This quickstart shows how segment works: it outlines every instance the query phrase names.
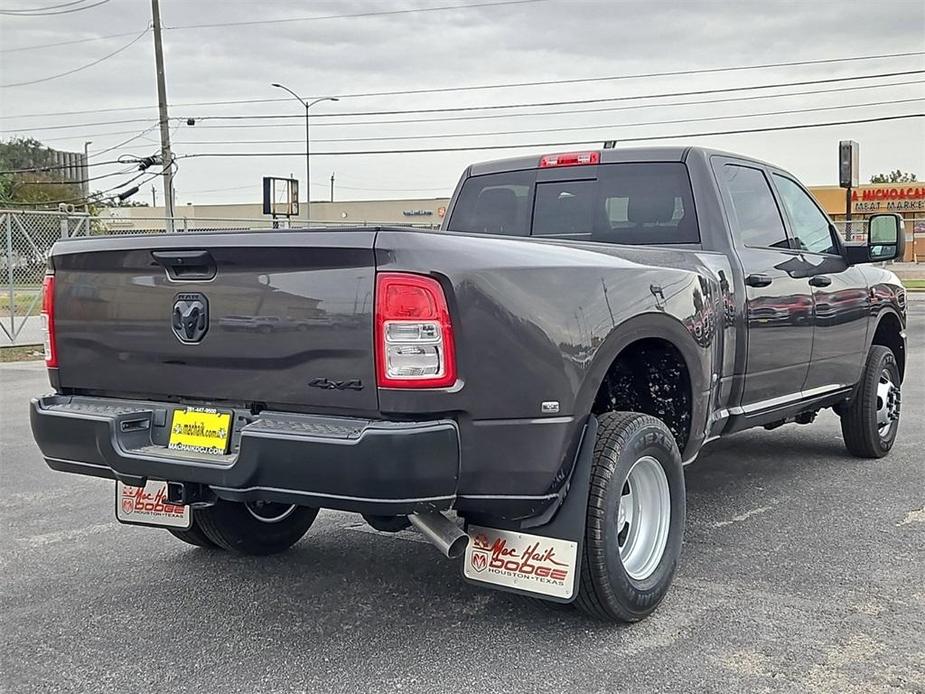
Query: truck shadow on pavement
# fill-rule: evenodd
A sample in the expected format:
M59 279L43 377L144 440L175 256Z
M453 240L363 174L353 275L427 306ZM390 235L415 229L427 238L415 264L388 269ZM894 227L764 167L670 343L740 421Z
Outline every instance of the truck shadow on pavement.
M613 630L614 626L590 621L576 611L517 596L473 587L462 582L459 564L442 559L428 543L408 539L408 532L397 535L368 531L358 515L322 511L315 525L300 543L283 555L260 558L241 557L218 551L175 546L164 552L160 562L188 576L192 590L201 591L202 605L207 605L214 590L225 595L221 619L246 622L258 604L262 623L284 618L291 629L312 631L320 625L348 632L367 620L381 629L408 630L432 620L454 620L460 625L490 622L516 629L532 627L539 619L551 629L570 628ZM801 481L823 478L852 463L864 463L848 457L839 438L811 439L804 428L789 427L778 432L749 432L713 445L687 471L688 499L687 545L710 541L728 525L751 518L749 511L784 501ZM688 546L679 576L694 580L714 580L716 576L697 573L697 563L685 559L699 548ZM748 579L748 569L744 565L734 572ZM754 517L753 524L766 524L768 520ZM170 603L170 590L159 598ZM761 570L752 579L764 578Z

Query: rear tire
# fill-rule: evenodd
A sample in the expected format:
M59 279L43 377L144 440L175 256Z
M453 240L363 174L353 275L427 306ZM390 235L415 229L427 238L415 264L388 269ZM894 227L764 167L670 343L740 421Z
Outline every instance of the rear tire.
M216 545L224 549L246 555L261 556L279 553L286 550L300 540L308 530L317 516L318 509L305 507L271 503L241 503L219 500L213 506L197 511L198 522L206 537Z
M893 446L898 432L901 397L899 368L893 353L888 347L875 345L870 348L864 370L853 400L840 410L841 428L846 447L853 456L864 458L880 458L885 456Z
M209 539L200 526L198 522L197 513L193 511L192 523L190 529L167 528L168 532L178 539L188 544L203 548L212 549L218 549L217 545Z
M648 415L624 412L608 412L599 416L599 428L595 445L578 595L574 604L588 616L607 621L636 622L653 612L667 592L679 562L683 537L686 509L684 476L681 458L672 434L663 422Z

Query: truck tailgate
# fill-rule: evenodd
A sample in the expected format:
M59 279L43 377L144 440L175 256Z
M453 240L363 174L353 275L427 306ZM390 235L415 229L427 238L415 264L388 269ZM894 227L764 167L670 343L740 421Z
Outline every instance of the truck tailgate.
M162 236L100 237L60 242L55 248L55 327L61 388L107 394L127 394L150 398L179 398L344 410L371 413L378 409L373 350L374 230L340 230L334 231L230 232Z

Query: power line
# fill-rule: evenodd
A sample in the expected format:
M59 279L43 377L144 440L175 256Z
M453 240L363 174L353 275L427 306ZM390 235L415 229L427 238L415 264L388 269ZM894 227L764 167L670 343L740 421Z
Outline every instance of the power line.
M137 166L132 166L119 171L86 178L78 180L62 180L40 181L25 181L20 183L20 185L78 185L92 181L123 175L137 169Z
M11 9L5 11L12 12L18 12L41 11L77 5L87 1L88 0L71 0L68 2L37 8L29 8Z
M459 87L447 87L371 92L347 93L331 95L340 99L370 97L393 96L398 95L405 96L438 93L488 90L525 87L563 85L612 81L618 81L632 79L734 72L759 69L816 65L865 60L918 56L925 55L925 51L910 52L841 58L796 61L739 66L691 69L623 75L618 75L536 81L471 85ZM282 98L268 101L284 101Z
M683 76L774 68L803 66L898 58L925 55L923 51L907 52L797 61L758 64L741 66L731 66L616 75L509 83L497 83L454 87L333 94L340 99L381 96L404 95L500 89L534 86L544 86L593 82L613 81L670 76ZM153 106L136 106L61 112L32 113L2 116L7 119L90 114L142 110L152 110ZM258 104L285 102L289 99L273 98L243 99L176 103L172 107L192 107L218 105Z
M43 172L56 170L73 168L73 164L56 165L33 167L0 171L0 175L27 173ZM85 166L97 166L122 163L124 162L117 159L100 162L89 162Z
M395 136L384 136L317 139L313 142L349 142L438 139L449 138L496 136L555 132L601 130L609 128L638 127L693 122L716 121L837 110L925 101L925 97L897 100L893 100L800 109L792 109L764 112L732 115L674 119L624 124L611 124L485 132L465 133L449 133ZM192 145L263 144L291 144L303 142L304 140L211 140L207 141L183 141L175 144Z
M59 142L64 141L83 140L87 138L103 138L116 137L124 135L131 135L136 133L136 130L122 130L120 131L115 131L95 133L81 133L49 138L43 137L41 143ZM96 155L90 154L91 157Z
M99 0L93 4L53 11L41 11L42 8L31 10L0 10L0 15L6 15L18 17L41 17L66 14L87 10L110 2L110 0ZM68 5L73 5L78 3L70 2L72 3L65 3L56 7L64 7ZM44 8L45 10L50 9L57 6L50 8Z
M925 83L924 79L872 85L865 85L813 90L805 90L782 94L760 95L681 101L668 104L642 104L612 107L503 114L488 114L430 118L357 121L341 123L330 122L317 124L313 127L337 127L375 125L408 124L439 122L451 122L477 120L491 120L503 118L538 117L592 113L603 113L654 108L668 108L680 106L743 102L799 96L887 88L897 86L907 87L913 85ZM302 124L256 124L216 125L202 124L195 127L204 129L283 128L302 127ZM44 143L66 140L80 140L87 137L107 137L134 134L134 129L104 133L84 133L55 138L42 138ZM128 122L150 122L139 119ZM89 127L100 124L85 124Z
M68 2L37 8L31 8L13 9L0 11L0 13L12 13L31 12L35 12L55 9L64 7L68 7L86 2L88 0L72 0Z
M149 123L151 118L140 118L138 119L127 119L112 121L106 121L64 125L30 127L28 131L45 130L54 130L69 129L87 127L96 127L106 125L114 125L142 123ZM6 130L3 132L14 132L14 130Z
M613 102L714 94L808 85L872 79L890 76L925 73L925 69L895 73L881 73L877 74L782 83L681 92L677 92L551 102L430 109L412 109L392 111L316 114L314 118L337 116L350 117L368 115L396 115L441 112L464 112L563 105ZM150 119L137 118L59 125L30 127L29 131L45 131L135 123L149 123ZM205 116L196 118L203 121L215 120L280 119L305 118L289 114L260 114L254 115ZM849 91L851 87L842 87L838 89L800 92L804 94ZM890 85L867 85L863 88L874 88L905 85L911 82L903 82ZM748 99L784 97L791 94L775 95L755 95ZM487 115L469 116L460 119L470 119L487 118ZM669 106L696 103L714 103L714 100L681 104L663 104ZM645 104L634 108L645 108L659 106L661 104ZM369 124L382 124L401 121L376 121ZM580 113L589 111L571 109L566 113ZM521 114L513 113L497 117L516 117ZM206 123L197 127L223 127ZM224 127L258 127L250 124ZM335 123L319 123L315 127L331 125ZM415 119L407 122L428 122L423 119ZM285 124L274 124L268 127L286 127ZM351 125L350 121L336 125ZM449 118L435 120L454 120Z
M538 117L592 113L602 113L653 108L669 108L679 106L741 102L768 99L884 88L898 86L907 87L911 85L925 83L925 80L910 80L874 85L865 85L813 90L804 90L781 94L777 94L681 101L663 104L643 104L611 107L500 114L490 114L412 119L399 119L345 122L331 122L315 124L312 128L323 127L339 127L365 125L413 124L420 123L462 121L526 117ZM301 124L255 124L211 125L207 123L196 125L197 128L219 129L262 128L275 128L301 127Z
M138 41L148 32L148 27L143 31L130 41L116 50L98 59L73 69L53 75L38 79L15 83L1 84L0 88L6 88L26 86L45 82L71 75L89 68L101 63L123 52L133 45Z
M312 118L394 115L425 113L439 113L496 110L519 108L540 107L627 101L631 100L678 97L735 92L817 84L863 80L919 74L925 73L925 69L852 76L748 86L674 92L588 99L576 99L515 104L507 104L476 106L353 112L335 112L314 114ZM226 115L204 116L197 118L204 121L213 120L291 119L296 118L302 119L305 115L293 114L261 114L259 115Z
M117 144L94 153L87 159L104 154L119 148L142 137L159 126L159 122L156 122L147 128L137 133L131 137Z
M902 120L925 117L925 113L916 113L837 121L746 129L689 133L629 138L619 137L611 138L623 143L744 134L828 127L856 124ZM580 140L574 141L547 143L528 143L430 148L313 152L312 156L348 156L361 155L406 154L476 151L535 148L547 148L586 145L596 140ZM304 151L299 152L233 152L195 153L179 155L177 159L196 158L225 158L294 156L304 156Z
M89 202L94 198L99 198L120 188L123 188L147 174L143 172L113 187L84 196L74 198L58 200L29 202L30 203L18 202L8 202L3 204L10 204L18 206L25 206L32 207L63 204L85 204ZM149 175L151 176L147 179L139 183L139 187L145 185L157 177L162 175L163 171Z
M424 8L414 8L395 10L374 11L348 14L326 15L272 19L214 23L207 23L172 26L174 27L163 26L164 30L179 30L244 26L316 21L351 18L391 16L417 13L436 12L460 9L473 9L477 8L532 4L552 1L550 0L500 0L502 1L466 4L448 5Z
M135 31L93 37L41 44L37 44L25 46L9 48L0 48L0 53L9 53L36 50L66 46L125 37L128 36L135 36Z
M382 16L420 12L431 12L456 9L463 9L542 2L547 2L551 0L507 0L502 2L484 3L400 10L344 15L336 15L309 17L301 17L272 20L259 20L238 23L239 25L250 24L285 23L296 21L315 21L333 19L370 16ZM9 53L67 46L124 37L133 36L135 32L123 32L107 35L73 40L0 49L0 53ZM179 30L197 28L210 28L234 25L235 24L203 24L172 27L162 27L165 29Z

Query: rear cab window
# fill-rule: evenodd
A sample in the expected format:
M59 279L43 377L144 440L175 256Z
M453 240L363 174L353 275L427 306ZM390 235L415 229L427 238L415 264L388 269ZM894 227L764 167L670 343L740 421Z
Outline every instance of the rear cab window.
M699 243L700 237L687 167L681 162L657 162L653 163L616 163L593 166L506 172L471 177L464 182L446 229L456 231L592 241L619 244L654 245Z

